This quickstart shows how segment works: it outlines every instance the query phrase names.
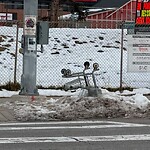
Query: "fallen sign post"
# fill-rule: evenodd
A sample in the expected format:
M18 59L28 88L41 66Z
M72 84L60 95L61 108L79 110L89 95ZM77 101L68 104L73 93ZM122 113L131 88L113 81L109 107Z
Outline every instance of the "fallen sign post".
M64 78L68 78L79 77L76 79L66 83L64 86L65 90L70 90L79 88L86 89L88 91L88 95L84 95L84 96L97 97L101 96L102 94L101 89L99 89L96 83L95 76L94 72L100 70L98 69L99 65L96 63L93 64L93 68L92 72L86 72L89 68L89 62L85 62L84 64L84 68L83 72L71 73L71 70L69 69L62 69L61 72L63 74L62 77ZM89 76L92 76L92 78L94 86L91 86L89 82ZM85 83L85 86L82 86L82 81L86 82ZM77 83L80 85L74 86L72 85L78 84ZM80 77L84 77L85 78L80 78Z

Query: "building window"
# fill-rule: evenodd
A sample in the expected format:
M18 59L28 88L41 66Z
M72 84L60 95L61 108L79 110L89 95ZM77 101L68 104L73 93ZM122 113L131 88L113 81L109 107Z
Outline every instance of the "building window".
M39 9L48 9L49 7L50 6L46 3L40 3L38 6Z
M23 3L21 2L11 2L13 3L8 3L5 5L6 9L23 9Z

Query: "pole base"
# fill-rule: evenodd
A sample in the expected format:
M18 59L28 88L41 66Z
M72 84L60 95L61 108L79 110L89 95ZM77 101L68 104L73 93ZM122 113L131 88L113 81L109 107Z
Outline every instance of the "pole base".
M19 95L32 96L39 96L38 89L35 89L32 93L30 90L30 92L26 90L22 89L21 91L20 89Z

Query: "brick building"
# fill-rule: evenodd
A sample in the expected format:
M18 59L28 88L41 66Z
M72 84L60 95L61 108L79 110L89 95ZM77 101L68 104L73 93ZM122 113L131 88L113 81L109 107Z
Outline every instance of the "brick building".
M0 0L0 20L23 20L23 0ZM50 0L39 0L38 10L39 16L40 17L46 16L48 15L47 12L48 14Z
M23 6L24 0L0 0L0 20L23 20ZM50 12L51 8L50 3L51 5L52 0L38 0L38 14L39 18L48 17L48 16ZM79 4L86 5L90 6L95 4L98 1L96 0L72 0L75 2ZM67 3L68 0L62 0L63 3ZM60 10L58 11L61 11L59 15L61 15L64 13ZM53 7L52 8L53 10Z
M135 20L136 8L136 0L91 0L95 2L94 8L96 8L99 10L88 14L87 21L90 22L92 28L117 28L123 20L124 21L133 21ZM0 20L23 20L23 0L0 0ZM39 0L38 11L39 20L41 18L43 18L49 16L50 10L50 1L53 1L51 0ZM66 13L62 11L58 14L61 15L65 14ZM76 0L79 1L83 1L81 0ZM84 1L86 0L82 0Z

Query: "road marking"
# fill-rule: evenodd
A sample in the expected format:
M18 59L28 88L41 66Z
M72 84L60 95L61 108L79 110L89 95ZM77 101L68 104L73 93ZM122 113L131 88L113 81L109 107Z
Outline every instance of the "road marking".
M31 127L27 126L28 127L0 127L0 131L4 131L17 130L45 130L50 129L48 130L53 129L51 130L56 129L97 129L112 128L116 128L129 127L127 128L134 127L150 127L150 125L136 124L125 124L117 125L119 124L115 125L105 125L101 124L103 125L86 125L70 126L49 126L33 127L35 126Z
M123 122L107 121L106 121L54 121L50 122L29 122L21 123L23 122L19 123L21 122L11 123L0 123L0 126L19 126L28 125L26 126L35 125L54 125L58 124L56 125L69 124L106 124L104 123L108 124L112 124L125 125L139 125L146 126L150 126L150 125L144 124L127 123Z
M118 124L132 124L130 123L119 122L109 121L51 121L49 122L28 122L22 123L18 122L14 123L0 123L0 126L3 126L8 125L6 126L10 125L8 126L16 125L14 126L23 125L46 125L61 124L85 124L89 123L87 124L99 123L103 123Z
M141 135L121 135L105 136L88 136L72 137L30 137L14 138L0 138L0 144L13 143L11 144L20 143L45 143L52 142L50 143L63 142L103 142L120 141L137 141L148 140L149 142L150 138L150 134L143 134Z

